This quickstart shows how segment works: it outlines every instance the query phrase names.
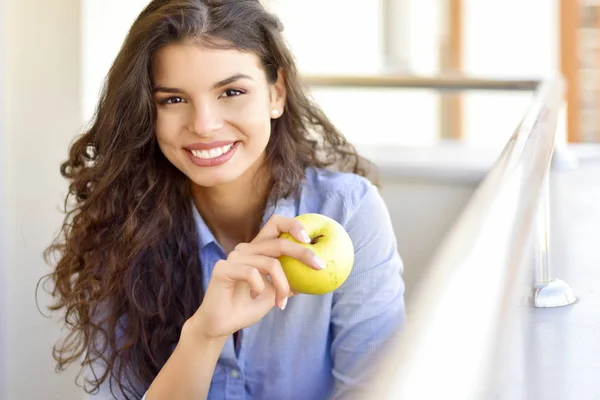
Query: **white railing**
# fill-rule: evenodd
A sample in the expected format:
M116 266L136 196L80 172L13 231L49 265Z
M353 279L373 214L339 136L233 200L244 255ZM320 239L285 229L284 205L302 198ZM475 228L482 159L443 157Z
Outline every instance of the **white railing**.
M558 113L563 101L564 84L561 78L540 81L524 80L478 80L461 77L438 78L389 77L314 77L306 79L311 86L382 87L415 87L448 90L494 89L503 90L535 90L535 96L530 108L510 139L500 157L476 191L435 255L408 308L408 322L381 362L377 376L365 398L382 400L391 399L413 400L418 399L484 399L496 344L503 326L509 323L513 304L518 300L517 288L531 276L535 276L535 284L531 289L534 307L551 307L571 304L576 300L571 289L566 283L551 277L548 255L548 176L555 143ZM535 251L534 273L529 269L532 244Z

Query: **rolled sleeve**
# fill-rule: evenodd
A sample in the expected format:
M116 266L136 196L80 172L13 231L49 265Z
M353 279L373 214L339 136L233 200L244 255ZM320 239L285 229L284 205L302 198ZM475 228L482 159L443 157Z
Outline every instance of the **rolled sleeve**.
M387 208L376 188L370 185L364 197L345 226L353 242L355 250L355 260L353 269L347 280L333 295L332 320L333 340L331 349L333 361L333 374L335 381L334 399L346 398L361 389L369 375L368 368L377 358L389 339L393 337L403 325L405 318L404 295L404 283L402 279L403 264L397 250L396 240Z

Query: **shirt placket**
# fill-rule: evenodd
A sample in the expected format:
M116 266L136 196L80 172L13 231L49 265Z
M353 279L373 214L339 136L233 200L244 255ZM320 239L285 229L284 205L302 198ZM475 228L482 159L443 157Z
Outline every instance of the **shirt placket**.
M245 400L245 376L244 369L241 367L245 364L243 363L244 339L244 330L238 332L238 336L237 346L236 346L232 336L229 348L231 352L228 355L230 356L229 361L230 368L228 368L226 379L226 400Z
M233 339L233 336L229 337L223 349L218 362L220 365L219 371L214 372L224 374L224 386L223 390L216 390L224 394L223 400L245 400L245 383L244 372L241 367L243 364L242 360L243 354L244 331L242 329L239 333L237 347ZM203 265L203 280L206 288L210 279L214 265L219 260L224 258L222 249L215 243L213 243L202 250L201 255L201 262Z

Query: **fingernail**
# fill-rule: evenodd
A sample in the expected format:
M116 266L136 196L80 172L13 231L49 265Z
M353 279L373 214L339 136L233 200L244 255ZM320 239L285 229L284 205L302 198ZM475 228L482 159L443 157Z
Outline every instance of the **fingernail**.
M316 257L315 255L313 260L315 264L319 269L323 269L326 268L326 263L317 256Z
M310 244L311 240L308 234L305 230L301 230L303 231L300 231L300 236L301 236L303 241L308 244L309 242Z
M286 298L288 297L284 298L281 302L280 306L281 310L285 310L286 306L287 306L288 298Z

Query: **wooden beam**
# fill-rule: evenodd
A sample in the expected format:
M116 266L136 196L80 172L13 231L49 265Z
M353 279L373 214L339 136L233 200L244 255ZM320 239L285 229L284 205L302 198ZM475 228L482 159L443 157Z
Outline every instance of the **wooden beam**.
M579 67L578 63L579 57L578 50L580 45L578 37L578 29L580 18L580 9L581 5L579 0L560 0L560 49L561 71L567 86L566 92L567 108L567 136L569 142L582 142L580 122L580 92Z
M600 87L594 86L592 90L595 100L594 107L595 119L594 117L595 128L591 140L597 143L600 143ZM600 67L600 40L596 39L591 43L587 43L586 51L591 53L590 59L593 61L597 74ZM594 5L596 15L594 28L597 36L600 31L600 3Z
M440 65L442 74L460 74L462 70L463 46L463 0L449 0L446 4L445 17L447 19L445 36L446 40L441 49ZM441 116L440 120L441 124L440 128L442 138L460 140L463 136L462 100L459 92L454 94L442 94L440 102L440 106Z

